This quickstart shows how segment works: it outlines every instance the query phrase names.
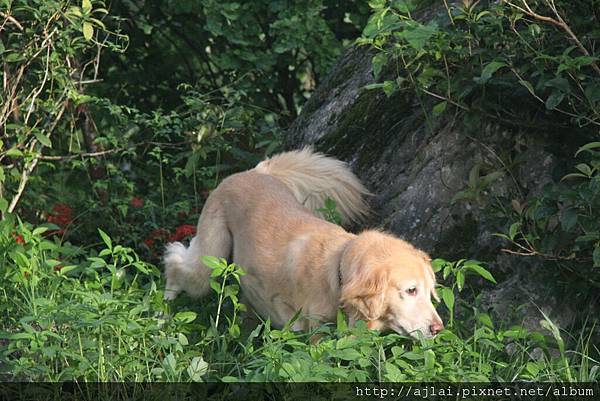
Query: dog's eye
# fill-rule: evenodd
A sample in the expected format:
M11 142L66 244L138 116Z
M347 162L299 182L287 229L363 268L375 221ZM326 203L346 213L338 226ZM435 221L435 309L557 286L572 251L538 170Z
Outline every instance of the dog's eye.
M415 296L417 293L417 288L415 287L411 287L406 290L407 294L411 296Z

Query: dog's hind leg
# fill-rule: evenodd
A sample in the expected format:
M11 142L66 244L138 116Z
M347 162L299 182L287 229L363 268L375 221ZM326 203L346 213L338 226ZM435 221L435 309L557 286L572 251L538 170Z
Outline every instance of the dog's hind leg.
M164 259L166 280L165 299L173 299L182 291L193 297L201 297L209 291L209 286L211 270L202 263L202 256L212 256L226 258L230 256L232 249L232 238L226 223L221 207L215 199L209 197L199 219L196 236L192 239L188 248L178 241L167 245Z

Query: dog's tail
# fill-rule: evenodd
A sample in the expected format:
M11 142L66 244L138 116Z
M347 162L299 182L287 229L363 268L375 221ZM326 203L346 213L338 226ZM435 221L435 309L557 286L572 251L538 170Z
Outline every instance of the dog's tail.
M273 176L285 183L287 187L291 189L296 199L307 208L314 211L324 207L327 198L331 198L335 203L344 223L361 220L367 215L368 207L363 197L370 193L353 173L345 162L314 152L309 146L302 149L279 154L258 164L255 168L256 171Z

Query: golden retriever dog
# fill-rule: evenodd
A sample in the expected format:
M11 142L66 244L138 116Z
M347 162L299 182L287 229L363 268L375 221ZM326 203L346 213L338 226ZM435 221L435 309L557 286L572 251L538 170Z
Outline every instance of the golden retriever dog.
M301 317L293 326L293 330L306 330L323 322L334 321L339 307L344 309L352 325L358 320L366 321L369 328L381 330L391 329L401 334L432 337L443 329L443 324L431 301L432 296L437 299L434 276L428 255L404 241L379 231L369 230L356 235L315 216L313 210L322 207L326 198L334 199L344 222L356 221L366 214L367 208L363 198L367 191L345 163L306 149L282 153L260 163L253 169L232 175L224 180L209 196L199 218L196 235L187 248L180 242L169 243L164 257L166 280L165 299L172 299L183 290L192 297L200 297L209 292L210 269L203 265L201 257L207 255L226 258L242 267L246 273L241 279L242 292L246 300L262 318L270 318L274 326L281 327L301 310Z

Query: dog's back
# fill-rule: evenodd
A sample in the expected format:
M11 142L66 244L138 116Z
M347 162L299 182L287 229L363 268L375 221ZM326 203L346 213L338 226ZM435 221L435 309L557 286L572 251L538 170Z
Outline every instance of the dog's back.
M225 179L211 195L210 203L214 203L225 209L224 219L233 241L232 253L229 255L234 262L248 268L259 265L266 266L275 266L285 261L288 245L298 236L322 233L338 234L345 231L340 227L314 216L313 212L300 203L290 188L279 179L255 169L249 171L235 174ZM207 209L211 211L211 207L207 202Z
M338 226L314 216L315 209L323 207L327 197L335 201L344 222L357 221L366 214L367 206L362 197L367 191L345 163L306 149L284 153L262 162L254 169L227 177L211 194L202 211L198 224L197 234L187 248L180 243L169 244L165 256L167 283L165 298L173 298L182 290L193 296L203 296L209 289L210 270L201 262L201 257L210 255L229 259L243 267L248 274L242 278L242 285L247 297L262 315L282 324L296 312L285 305L300 304L304 299L293 300L295 291L301 295L303 285L315 288L324 286L322 291L335 296L330 287L337 287L339 279L336 268L329 272L327 266L335 265L331 258L339 258L340 247L353 236ZM327 313L334 313L337 303L326 301L333 309ZM278 295L280 290L286 288L288 293Z

